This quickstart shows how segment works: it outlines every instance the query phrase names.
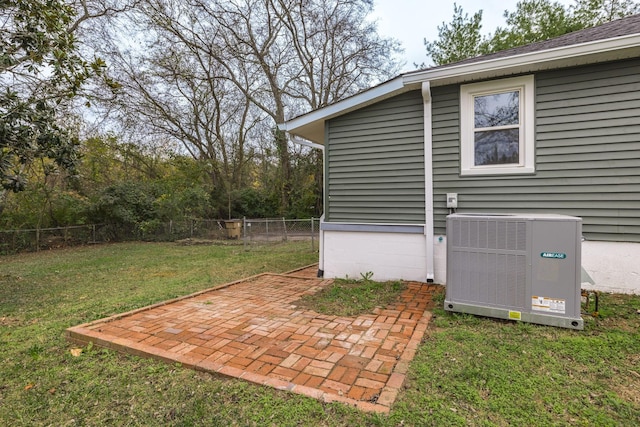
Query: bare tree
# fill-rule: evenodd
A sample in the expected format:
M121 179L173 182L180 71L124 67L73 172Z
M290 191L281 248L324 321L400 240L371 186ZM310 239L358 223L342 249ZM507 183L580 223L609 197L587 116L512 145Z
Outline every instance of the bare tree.
M129 32L125 43L113 32L104 39L112 41L110 45L103 44L102 48L109 58L113 75L121 85L116 103L118 108L110 112L138 142L172 140L195 159L207 162L211 183L218 193L228 194L246 184L252 151L245 146L265 118L242 93L225 77L226 71L217 60L202 50L193 48L199 40L192 40L202 28L188 6L178 2L145 2L142 7L130 13L127 22L136 24L136 32ZM121 27L115 26L110 31L119 31Z
M216 35L222 42L205 44L205 48L216 47L208 52L226 66L230 78L250 100L272 119L273 126L296 114L323 106L352 94L380 79L385 79L397 71L395 63L389 59L397 48L395 42L378 37L374 24L366 22L365 18L371 10L372 2L367 0L241 0L216 4L202 0L192 0L194 7L202 11L205 17L216 24ZM291 158L286 136L277 129L274 133L274 142L278 153L281 171L281 206L285 211L289 205L289 195L291 188ZM246 83L245 76L255 76L262 86L262 91Z
M398 64L391 59L393 53L400 49L396 41L379 37L375 22L367 21L367 15L372 11L372 1L358 0L318 1L270 0L271 6L286 28L286 40L291 43L296 65L286 71L292 79L291 87L283 88L286 97L303 100L302 111L319 108L349 96L376 82L389 78L398 71ZM289 113L300 113L292 109Z
M243 152L252 136L252 130L263 136L265 125L269 128L279 164L281 203L283 212L288 208L291 188L291 151L285 134L276 130L276 125L290 117L325 105L353 94L397 72L397 63L390 59L398 49L397 42L377 36L376 25L365 20L372 7L372 0L143 0L141 6L129 14L129 26L145 33L136 35L144 42L127 53L120 45L116 63L123 79L126 109L142 119L156 131L168 134L180 141L194 157L217 158L229 177L242 171ZM143 54L134 53L137 48L143 50ZM236 175L232 182L240 183Z

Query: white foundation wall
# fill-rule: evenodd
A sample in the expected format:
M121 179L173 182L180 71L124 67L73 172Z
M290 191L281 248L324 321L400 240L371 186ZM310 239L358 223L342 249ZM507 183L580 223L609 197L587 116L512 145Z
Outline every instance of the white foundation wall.
M411 280L425 282L427 277L425 235L419 234L333 231L324 231L324 277L331 278L348 278L360 279L362 274L373 272L373 280L379 281L394 280Z
M608 292L636 294L640 294L640 243L616 242L582 241L582 265L596 284L583 283L582 288L587 289L593 289Z
M373 280L406 280L427 281L425 235L419 234L357 232L340 232L326 231L325 235L324 248L324 269L325 277L347 277L359 279L361 273L374 272ZM596 284L582 283L582 288L617 293L640 294L640 243L586 241L582 243L582 266ZM437 234L434 238L434 282L445 285L447 263L446 236Z
M640 243L614 242L590 241L582 241L582 257L581 264L584 269L594 281L593 285L586 282L580 286L584 289L588 289L616 293L640 294ZM446 236L436 236L434 240L434 255L436 271L436 283L446 284L446 259L447 255L446 246Z

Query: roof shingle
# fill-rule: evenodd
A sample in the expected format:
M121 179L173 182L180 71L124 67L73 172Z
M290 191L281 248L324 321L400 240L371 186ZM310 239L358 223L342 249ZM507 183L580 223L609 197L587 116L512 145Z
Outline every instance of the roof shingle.
M475 57L452 63L441 65L444 67L461 64L477 62L529 53L585 43L613 38L640 33L640 14L630 16L612 21L598 26L572 32L558 37L489 54Z

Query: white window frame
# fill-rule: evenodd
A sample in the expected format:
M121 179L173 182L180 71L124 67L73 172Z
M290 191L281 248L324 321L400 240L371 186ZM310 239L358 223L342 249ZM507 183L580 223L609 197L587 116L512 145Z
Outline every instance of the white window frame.
M460 88L460 103L461 109L460 114L461 136L461 176L470 175L522 174L535 173L535 118L534 95L534 75L525 76L463 85ZM519 164L489 165L475 166L474 121L474 97L516 91L520 91L519 98L520 105L519 110Z

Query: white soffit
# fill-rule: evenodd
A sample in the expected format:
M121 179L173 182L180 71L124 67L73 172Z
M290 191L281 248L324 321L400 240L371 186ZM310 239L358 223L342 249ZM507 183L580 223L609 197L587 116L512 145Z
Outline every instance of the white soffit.
M408 91L420 89L422 82L429 82L432 87L483 79L556 68L561 68L636 57L640 57L640 34L625 36L515 55L455 65L439 67L407 73L331 105L311 112L278 125L279 129L320 144L325 142L325 122L330 119L381 101Z

